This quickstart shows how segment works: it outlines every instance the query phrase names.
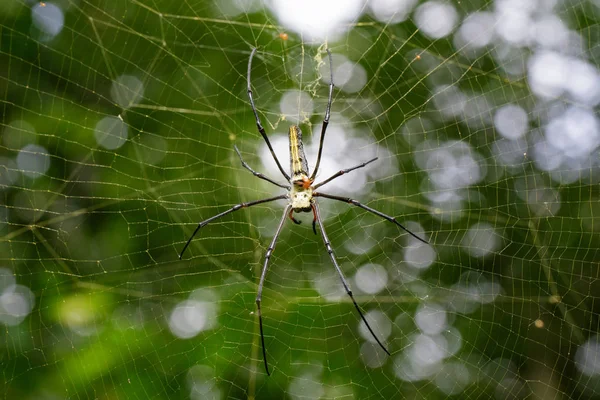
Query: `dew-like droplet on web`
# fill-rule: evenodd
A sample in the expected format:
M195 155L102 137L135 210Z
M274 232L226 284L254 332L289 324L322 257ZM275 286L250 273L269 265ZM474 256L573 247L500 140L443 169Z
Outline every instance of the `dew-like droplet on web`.
M312 373L305 373L293 378L290 383L287 394L294 400L315 399L321 399L325 393L323 382L319 379L317 375Z
M501 238L494 228L489 223L478 223L471 226L464 237L461 245L474 257L484 257L491 254L499 248L501 244Z
M363 0L330 0L326 1L316 0L304 0L302 1L269 1L265 3L275 14L280 24L291 31L298 33L304 43L320 43L326 40L333 42L355 25L351 22L357 21L364 8Z
M120 107L126 109L140 102L144 94L144 85L140 79L135 76L129 75L119 75L112 84L110 89L111 97Z
M428 37L434 39L440 39L450 34L458 21L459 16L454 6L450 4L436 1L428 1L428 2L421 4L415 11L413 18L414 22L422 33Z
M447 316L445 308L439 304L435 303L426 303L419 306L415 314L415 323L423 333L430 335L436 335L447 329Z
M405 248L404 253L404 260L412 267L421 270L427 269L429 267L434 263L437 257L437 253L431 245L422 243L411 237L410 240L413 241L412 245ZM419 238L420 237L424 236L418 234Z
M523 108L517 105L512 104L508 104L499 108L494 115L494 124L498 132L503 136L509 139L518 139L525 135L528 129L528 118L527 114Z
M41 34L37 39L44 41L49 41L58 35L62 30L64 26L64 14L61 8L52 3L46 2L39 2L34 5L31 10L31 14L33 26L38 29Z
M296 124L298 124L311 117L313 113L314 109L313 101L309 94L305 92L297 90L288 90L282 95L280 102L280 111L285 116L286 120Z
M437 336L431 336L423 334L419 334L414 337L412 345L407 350L407 354L409 354L411 361L414 365L429 366L440 364L444 358L446 358L448 354L447 349L447 342L443 336L435 335Z
M548 143L560 151L567 157L577 159L585 159L600 146L600 124L597 118L592 111L578 107L573 106L568 108L563 114L549 121L545 128L545 136Z
M119 148L127 141L128 133L128 126L122 119L112 116L107 116L100 120L96 125L94 132L95 139L100 146L110 150L114 150Z
M356 286L361 291L368 294L374 294L378 293L384 289L388 282L388 275L386 270L382 265L369 263L358 268L354 278Z
M528 143L523 137L515 140L511 140L503 138L500 138L493 143L492 148L492 152L498 163L509 168L512 173L513 166L515 171L516 172L521 171L521 165L529 160L523 156L528 152ZM535 154L535 147L534 152Z
M450 396L456 395L463 392L468 385L474 381L468 369L463 363L455 362L449 362L444 364L435 376L434 381L439 390Z
M39 178L49 170L50 166L50 156L47 150L41 146L33 144L29 144L22 148L17 156L17 164L22 173L27 176L35 179Z
M179 303L172 311L169 317L169 328L174 335L182 339L188 339L195 336L207 328L207 324L208 314L204 303L193 300L186 300Z
M395 24L403 21L407 19L412 11L418 0L371 0L367 3L374 18L379 21L388 24Z
M583 374L589 377L600 375L600 340L597 335L588 339L587 341L577 348L574 359L576 368Z
M461 115L464 111L467 101L467 97L456 85L441 85L433 89L433 103L437 110L445 117L450 119Z
M364 342L361 346L360 351L361 359L365 365L371 368L377 368L381 367L386 363L388 356L384 351L378 344L369 342Z
M0 322L9 326L14 326L19 324L29 315L33 308L35 303L35 296L29 288L22 285L14 284L3 289L0 293Z
M494 37L494 26L496 19L493 13L487 12L475 12L467 16L458 30L455 39L455 47L459 49L459 51L464 51L467 49L480 49L489 45L492 41Z
M543 99L549 100L557 97L564 93L564 84L569 81L569 65L568 61L563 55L553 52L544 51L536 53L528 59L528 82L532 93Z

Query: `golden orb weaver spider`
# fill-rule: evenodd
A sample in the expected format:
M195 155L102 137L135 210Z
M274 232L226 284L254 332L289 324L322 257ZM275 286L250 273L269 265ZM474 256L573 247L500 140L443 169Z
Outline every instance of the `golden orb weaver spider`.
M348 283L336 259L330 242L323 226L318 205L314 198L320 197L352 204L395 224L418 240L426 244L427 242L406 228L394 218L349 198L314 191L342 175L365 166L375 161L377 157L353 167L341 170L319 183L314 184L315 178L320 165L325 135L329 122L334 84L333 80L332 57L330 50L326 50L328 54L330 66L330 79L328 101L322 126L317 158L314 171L310 174L303 146L301 129L297 126L290 126L288 134L290 149L290 164L291 176L284 171L277 157L262 125L254 103L250 80L252 60L257 50L255 47L250 54L247 72L247 91L250 103L255 117L256 125L280 171L290 185L281 184L254 170L244 161L236 145L233 146L243 166L255 176L288 191L286 194L239 204L206 220L200 222L179 255L180 260L196 234L203 227L215 220L240 209L277 200L289 200L272 240L266 252L257 292L256 300L259 323L264 364L266 373L270 375L267 359L264 339L261 306L262 292L271 256L283 227L286 218L290 218L296 225L301 223L293 217L293 213L306 212L313 212L313 232L317 235L316 224L318 223L324 243L330 258L340 278L345 290L370 333L386 354L391 355L371 328L355 299Z

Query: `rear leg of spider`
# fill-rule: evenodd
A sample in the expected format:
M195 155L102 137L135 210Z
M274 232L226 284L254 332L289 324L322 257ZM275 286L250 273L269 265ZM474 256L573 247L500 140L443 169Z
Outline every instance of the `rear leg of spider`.
M336 259L330 242L326 234L319 211L318 206L314 203L314 212L319 225L325 246L332 262L341 280L346 292L351 299L358 313L365 324L369 332L386 354L391 355L387 349L378 338L364 316L354 297L347 281Z

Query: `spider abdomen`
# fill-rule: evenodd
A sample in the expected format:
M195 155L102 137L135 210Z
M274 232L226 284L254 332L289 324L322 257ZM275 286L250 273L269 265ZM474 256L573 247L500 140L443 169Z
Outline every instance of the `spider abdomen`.
M302 132L298 126L290 126L289 131L290 157L290 166L292 174L292 180L295 181L302 175L307 176L309 172L308 164L306 158L303 147L302 136Z

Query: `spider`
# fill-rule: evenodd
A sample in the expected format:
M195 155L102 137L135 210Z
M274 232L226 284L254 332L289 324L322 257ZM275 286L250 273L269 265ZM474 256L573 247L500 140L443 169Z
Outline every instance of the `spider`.
M261 307L261 302L264 283L268 268L270 259L287 217L296 224L301 224L292 214L303 212L313 212L312 231L317 234L316 224L318 224L326 249L346 292L368 330L381 348L389 355L391 354L375 334L364 316L353 295L349 285L337 261L332 247L323 225L318 204L314 199L318 197L334 200L354 205L395 224L418 240L426 244L425 240L419 237L401 224L394 218L367 206L353 199L315 191L340 176L365 166L377 160L377 157L350 168L341 170L324 180L315 184L315 178L320 165L325 135L329 123L334 85L333 81L332 60L331 50L327 49L330 67L330 79L328 101L322 126L317 158L314 170L310 175L302 140L302 132L298 126L289 126L290 164L291 176L284 170L276 155L261 123L253 98L253 93L251 87L251 74L252 60L257 50L255 47L250 54L247 71L247 91L257 127L280 171L289 185L281 184L254 170L244 160L236 145L233 146L243 166L255 176L281 188L285 189L287 193L281 195L239 204L199 223L179 255L180 259L199 230L211 222L240 209L278 200L287 200L287 204L272 240L266 252L258 287L256 301L259 323L263 358L266 374L270 375L267 359L263 330Z

